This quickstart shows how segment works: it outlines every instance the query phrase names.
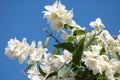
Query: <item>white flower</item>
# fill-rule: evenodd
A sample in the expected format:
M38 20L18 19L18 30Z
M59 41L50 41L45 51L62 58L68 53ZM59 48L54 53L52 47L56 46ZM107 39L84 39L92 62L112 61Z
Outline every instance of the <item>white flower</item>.
M64 50L62 55L53 55L56 57L60 59L63 64L65 62L68 63L72 60L72 52L71 54L68 50Z
M114 52L119 53L120 53L120 46L115 46L114 48Z
M112 66L108 66L107 70L105 72L105 76L106 76L108 80L115 80L114 77L114 72L111 67Z
M88 60L87 58L85 62L86 66L88 66L89 69L92 69L93 73L94 74L101 73L102 74L101 68L98 60L94 58L88 58Z
M90 58L99 56L100 52L100 50L103 48L100 46L96 45L92 45L91 48L92 51L87 50L89 51L83 51L83 55L87 56L86 57L86 58Z
M63 27L64 24L63 23L61 20L58 19L56 20L55 21L51 23L51 28L54 30L60 31Z
M89 25L94 28L98 30L101 30L105 27L100 18L98 18L94 21L92 23L91 21Z
M40 61L43 65L48 65L52 63L53 57L50 53L45 53L44 52L43 57Z
M33 53L30 54L30 60L35 61L40 61L42 57L42 56L45 52L46 54L47 48L43 48L42 46L42 42L40 40L38 43L38 48L34 48Z
M63 61L62 63L61 60L58 58L54 58L56 59L53 59L53 65L55 68L59 68L63 65Z
M10 41L8 41L8 46L9 47L5 48L5 53L9 58L13 59L17 57L17 55L21 55L16 53L15 52L16 47L17 48L20 43L20 40L19 42L16 38L14 39L10 39Z
M120 61L115 59L111 59L110 61L111 63L111 67L114 72L116 72L120 70Z
M101 46L96 45L92 45L92 52L95 54L99 55L100 51L102 48Z
M43 76L39 76L41 75L37 69L37 66L36 65L34 66L29 70L28 70L27 74L28 73L27 77L31 80L43 80L45 78Z
M26 59L29 54L30 49L29 48L29 44L27 43L25 38L21 41L23 42L18 41L15 37L15 39L10 39L12 40L8 41L8 46L5 50L5 54L12 59L17 58L18 56L19 60L19 63L23 63L25 59Z
M55 30L59 31L63 28L64 24L68 24L72 22L73 12L73 10L67 11L69 10L66 10L64 5L62 5L60 1L56 1L53 5L49 5L45 6L45 9L48 11L43 11L44 15L44 18L47 18L48 22L49 23L50 23L52 29Z
M90 51L83 51L83 56L84 54L86 58L90 58L98 56L98 55Z
M68 50L64 50L63 53L63 57L68 64L72 59L72 52L71 54Z
M114 44L115 42L114 38L112 37L110 33L106 30L103 30L102 33L103 36L106 40L108 44Z

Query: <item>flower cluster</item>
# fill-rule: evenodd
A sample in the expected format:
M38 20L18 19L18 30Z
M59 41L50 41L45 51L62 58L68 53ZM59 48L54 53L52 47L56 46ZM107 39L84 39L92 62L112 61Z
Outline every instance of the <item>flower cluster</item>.
M38 46L36 48L36 44L35 41L32 41L31 45L28 44L25 38L21 42L15 38L16 39L10 39L10 41L8 41L8 46L5 50L5 54L12 59L18 58L19 59L19 63L23 63L26 59L28 66L25 70L25 74L26 73L28 78L32 80L83 80L120 80L120 35L118 35L115 39L108 31L104 29L105 27L100 18L98 18L94 21L90 22L90 24L89 25L94 29L90 32L88 31L76 24L76 22L72 19L73 17L73 10L68 11L64 5L62 5L60 1L56 1L53 5L49 5L45 6L46 11L43 11L44 15L44 18L47 18L48 22L53 30L60 31L62 32L61 37L65 40L61 43L57 43L54 45L55 49L52 53L48 53L48 51L47 46L49 42L49 38L52 37L56 40L58 40L51 33L47 32L49 35L46 40L44 46L44 48L41 41L38 42Z
M47 76L51 73L58 70L59 69L61 69L59 68L65 64L63 63L69 63L72 59L72 55L68 50L64 50L62 55L53 55L55 56L51 55L53 54L47 53L47 48L43 48L42 46L42 42L40 41L38 42L38 46L36 49L35 41L32 41L31 45L28 44L25 37L22 41L23 42L21 42L15 38L16 39L10 39L10 41L8 41L8 46L9 47L5 48L5 52L8 57L12 59L18 58L19 59L19 63L23 63L26 60L29 66L33 65L32 66L31 69L30 69L27 71L28 77L29 78L32 80L41 80L46 79ZM46 72L46 77L44 76L43 78L42 74L39 73L38 67L38 65L40 69L41 68L42 72L43 70L45 74ZM53 80L54 80L57 78L55 77L50 78ZM29 59L26 58L30 57L29 58ZM64 77L67 78L67 77L68 76ZM69 74L71 74L70 72Z
M69 11L64 8L67 8L63 5L62 5L60 1L56 1L53 5L49 5L45 6L45 9L48 11L43 11L44 15L44 18L47 18L48 22L49 23L50 23L52 29L55 30L59 31L63 29L62 28L64 27L64 24L69 24L73 26L75 26L79 28L82 28L80 26L76 24L76 22L72 19L73 17L73 9Z

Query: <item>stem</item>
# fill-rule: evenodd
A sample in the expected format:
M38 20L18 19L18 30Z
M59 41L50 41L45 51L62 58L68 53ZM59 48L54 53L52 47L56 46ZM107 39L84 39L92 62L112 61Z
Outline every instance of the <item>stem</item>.
M56 42L57 44L58 42L60 45L60 41L50 32L46 29L43 30L49 35L47 36L51 36Z

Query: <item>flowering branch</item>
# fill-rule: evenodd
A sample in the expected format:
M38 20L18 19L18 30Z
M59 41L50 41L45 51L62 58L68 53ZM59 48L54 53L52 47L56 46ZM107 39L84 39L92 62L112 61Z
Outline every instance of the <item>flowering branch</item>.
M26 38L25 38L21 41L17 40L16 38L14 39L10 39L10 41L8 41L8 47L5 48L5 53L9 58L13 59L18 58L20 64L21 63L22 64L26 59L28 66L25 70L25 72L28 78L32 80L83 80L120 80L120 35L119 35L115 38L108 32L110 31L104 30L105 26L100 18L98 18L94 21L90 22L89 26L90 25L93 29L94 30L92 32L86 31L85 28L80 27L72 18L73 18L73 9L71 10L66 10L66 6L62 5L60 1L56 1L53 5L49 5L45 6L46 11L43 11L44 15L44 18L46 18L52 29L58 32L62 31L61 36L61 37L64 41L62 43L50 32L46 29L43 30L48 34L48 36L44 44L44 48L41 41L38 42L38 46L36 48L35 41L34 42L33 40L31 44L28 44ZM55 49L52 53L47 53L48 49L47 48L50 38L51 37L56 40L54 41L58 44L54 45Z

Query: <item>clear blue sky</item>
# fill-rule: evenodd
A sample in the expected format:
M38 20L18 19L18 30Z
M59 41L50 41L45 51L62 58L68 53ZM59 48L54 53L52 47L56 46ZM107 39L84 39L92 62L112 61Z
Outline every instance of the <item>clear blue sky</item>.
M45 27L49 27L49 25L45 23L47 22L45 18L44 20L43 17L42 11L44 10L44 6L48 4L52 4L55 0L0 0L0 80L29 80L22 74L22 70L25 69L26 65L27 64L20 65L17 60L10 60L4 53L4 49L7 45L7 41L11 38L17 37L17 39L22 40L23 36L27 38L29 43L33 40L37 41L42 40L40 41L44 41L46 37L46 33L41 30ZM89 27L89 23L99 17L101 18L106 27L105 29L108 29L112 35L116 35L119 34L120 26L120 0L61 0L61 2L70 10L72 7L74 10L74 20L80 25L87 28L89 30L93 29ZM52 39L51 43L53 41Z

